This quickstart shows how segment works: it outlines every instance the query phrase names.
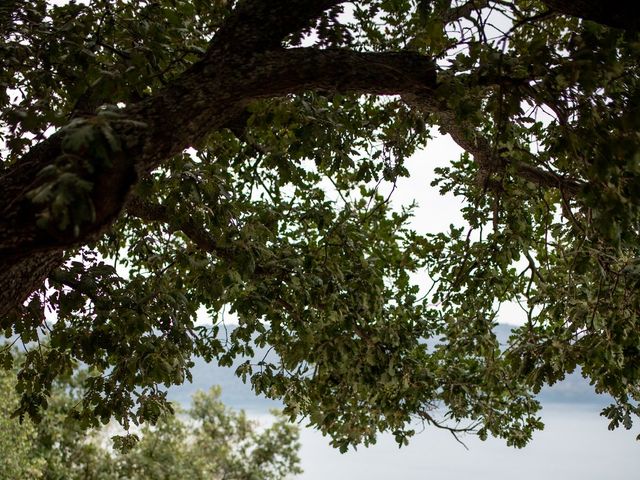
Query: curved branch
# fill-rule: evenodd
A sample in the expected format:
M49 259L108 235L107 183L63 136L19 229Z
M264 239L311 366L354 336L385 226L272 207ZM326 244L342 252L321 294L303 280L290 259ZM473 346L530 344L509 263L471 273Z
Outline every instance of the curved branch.
M280 47L286 36L299 31L306 27L326 10L343 3L347 0L278 0L274 1L260 0L242 0L236 7L230 16L216 34L207 55L210 59L225 51L238 53L242 52L252 54L258 52L262 52Z
M63 250L97 238L120 214L129 191L137 180L136 173L144 173L222 124L242 109L241 100L233 91L243 79L236 74L238 65L247 65L253 51L263 51L280 44L286 36L306 26L324 10L338 4L341 0L282 0L275 2L260 0L242 0L215 36L204 60L196 64L163 90L146 101L133 105L121 113L128 120L135 119L137 123L116 122L110 126L123 145L123 154L112 160L110 168L92 176L88 181L93 185L91 200L95 209L95 220L78 231L49 231L36 226L39 210L28 198L28 193L38 186L38 174L55 162L62 152L63 133L58 132L34 147L19 161L2 172L0 179L0 268L3 272L0 282L0 316L19 310L25 299L42 284L52 270L63 262ZM0 22L3 26L12 17L15 1L2 8ZM197 112L192 121L188 121L190 111ZM209 88L199 89L204 82Z
M640 32L640 2L635 1L617 0L604 1L598 0L543 0L543 3L553 10L566 15L592 21L600 24L633 32Z
M227 256L229 251L219 245L217 239L206 230L203 225L195 221L190 217L181 217L172 214L166 206L153 202L145 200L136 195L132 195L127 203L126 212L146 222L157 222L166 224L171 232L181 231L200 249L207 252L214 253L220 256Z
M489 6L491 2L490 0L468 0L468 1L455 7L452 7L445 11L441 17L444 23L448 23L465 18L470 18L473 13Z
M454 112L438 101L432 96L405 95L403 98L418 109L428 113L435 113L438 119L440 128L451 136L454 141L464 150L473 156L479 167L479 176L478 180L482 185L486 184L493 173L501 172L508 168L515 169L516 174L522 178L543 187L558 188L565 194L571 196L577 195L584 186L582 182L562 176L558 174L510 158L506 156L472 126L456 117Z
M93 184L90 198L95 208L95 220L63 231L44 230L35 224L41 212L27 197L37 184L39 173L61 155L64 132L58 132L34 148L20 161L5 171L0 179L0 268L20 279L9 297L0 292L0 314L16 308L43 278L54 258L61 259L60 251L96 239L120 215L131 189L139 179L174 155L199 142L211 132L232 124L253 100L315 90L383 95L401 95L420 99L421 108L438 112L433 93L437 86L436 65L431 59L411 52L366 53L340 49L323 50L307 48L264 50L280 43L287 34L302 27L327 8L339 4L340 0L320 0L271 2L247 0L240 3L214 38L207 54L170 84L149 98L124 108L108 126L123 146L120 154L111 159L110 166L85 179ZM459 134L454 120L439 112L443 127L482 164L489 167L505 160L488 154L488 148L479 140ZM545 185L557 186L560 179L524 166L521 173ZM244 42L238 43L247 24L257 29ZM32 266L27 271L24 266L40 257L45 267ZM273 11L264 19L257 15L270 7ZM30 271L39 272L36 279L27 282Z
M202 61L179 77L176 81L150 98L121 111L118 118L110 122L110 128L123 144L123 153L112 159L110 167L89 179L93 184L92 196L96 211L95 221L76 232L65 231L57 232L45 231L36 226L37 210L26 196L37 184L38 174L63 153L62 140L65 132L60 131L34 147L22 160L5 171L0 178L0 260L20 252L66 248L83 243L102 233L120 213L130 189L136 181L170 157L199 142L209 133L231 124L244 110L246 105L253 100L301 92L314 89L318 90L387 95L411 92L426 96L436 85L435 67L432 60L410 52L390 53L362 53L345 50L322 50L303 48L271 51L255 55L250 62L234 57Z

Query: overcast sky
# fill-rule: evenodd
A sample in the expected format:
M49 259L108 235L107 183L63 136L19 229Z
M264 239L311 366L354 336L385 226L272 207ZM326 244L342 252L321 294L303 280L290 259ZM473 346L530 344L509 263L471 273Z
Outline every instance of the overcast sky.
M438 188L430 185L435 176L434 170L439 167L445 167L453 160L457 160L464 151L448 136L437 134L434 139L430 140L426 148L417 153L404 164L410 172L410 177L398 179L396 188L391 197L392 205L396 208L410 205L413 200L418 204L411 226L420 234L435 233L448 231L451 223L457 227L467 225L462 216L461 211L464 204L462 199L451 194L441 195ZM526 319L525 313L516 303L506 303L501 306L498 316L498 322L516 325L522 325ZM430 286L428 279L424 276L415 276L415 282ZM381 186L381 192L390 192L390 185Z

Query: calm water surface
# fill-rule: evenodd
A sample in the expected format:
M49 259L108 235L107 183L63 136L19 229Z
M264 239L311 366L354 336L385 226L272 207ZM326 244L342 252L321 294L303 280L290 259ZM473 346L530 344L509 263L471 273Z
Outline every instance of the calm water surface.
M494 480L640 480L640 442L636 442L637 428L631 431L619 430L611 432L607 430L607 420L598 416L599 406L558 404L545 406L542 416L546 426L545 430L538 433L526 448L519 450L508 447L502 441L491 439L484 442L472 437L464 439L469 451L457 443L449 433L430 429L414 437L409 446L399 449L390 435L381 437L376 445L341 454L328 445L328 440L316 431L305 429L301 432L302 448L300 452L305 473L296 480L384 480L392 479L407 480L489 479Z
M449 433L431 428L415 436L407 447L399 449L391 436L381 436L376 445L343 454L329 446L328 440L315 430L305 428L301 432L302 449L300 453L305 473L295 480L485 480L640 480L640 443L634 440L640 429L637 425L631 432L621 429L611 432L607 430L607 420L599 416L600 409L609 402L594 395L592 387L577 373L551 388L543 389L539 397L543 405L542 418L546 425L545 430L536 434L532 442L522 450L507 447L503 441L491 439L483 442L471 436L464 440L470 450L465 450ZM231 369L223 369L197 360L193 374L194 382L171 390L170 397L187 407L191 395L198 389L206 389L215 384L222 384L222 398L230 407L246 409L251 416L267 423L273 420L267 413L269 408L278 407L278 403L256 397L248 386L239 381ZM502 332L503 338L509 332Z

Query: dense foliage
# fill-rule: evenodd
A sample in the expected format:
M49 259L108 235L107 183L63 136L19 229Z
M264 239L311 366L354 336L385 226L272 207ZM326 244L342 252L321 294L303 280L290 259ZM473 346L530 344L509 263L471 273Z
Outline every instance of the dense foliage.
M79 399L84 372L77 373L74 377L61 379L54 385L48 408L41 422L35 425L28 421L20 426L10 415L20 402L14 390L15 376L14 372L0 371L0 470L0 479L82 480L171 480L175 479L196 480L212 479L247 480L279 480L300 472L298 454L298 429L279 417L268 427L261 427L242 412L236 412L225 407L219 400L220 391L218 387L194 395L190 410L178 416L166 415L160 418L155 427L145 427L136 435L141 439L134 445L117 445L127 441L127 437L115 436L117 446L125 447L126 453L113 452L108 446L108 429L86 431L68 419L67 413Z
M18 414L39 418L56 379L81 362L93 368L73 416L85 427L116 419L123 425L156 420L167 410L165 387L188 380L193 354L224 365L246 358L236 372L259 392L284 401L289 416L303 417L332 436L337 447L373 441L378 431L392 431L401 444L413 433L411 423L416 417L441 427L501 437L521 447L541 425L535 393L579 367L596 389L614 398L605 412L613 427L631 425L640 395L640 242L639 238L640 190L640 41L637 25L621 16L611 21L593 2L518 0L442 0L152 1L99 0L87 3L11 0L0 6L0 133L2 141L0 252L1 328L30 346L47 337L46 346L29 349L16 386L21 396ZM407 226L412 210L394 211L378 188L408 174L403 162L423 147L438 130L451 136L466 152L437 174L433 186L462 198L465 223L435 235L419 235ZM492 331L501 302L520 301L528 319L501 348ZM224 337L224 311L234 313L240 326ZM413 272L425 272L433 286L415 285ZM254 345L271 348L265 358L252 358ZM198 311L207 313L209 326L195 325ZM11 366L11 351L2 351L2 364Z

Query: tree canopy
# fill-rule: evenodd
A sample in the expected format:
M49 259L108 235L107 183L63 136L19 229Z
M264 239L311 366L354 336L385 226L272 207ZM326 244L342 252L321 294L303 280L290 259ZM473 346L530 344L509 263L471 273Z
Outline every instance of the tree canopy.
M246 357L236 372L258 392L283 401L287 415L306 418L341 447L375 441L376 432L392 431L400 443L408 441L415 417L439 427L501 437L521 447L541 425L535 393L579 367L597 391L609 394L614 402L603 412L614 426L630 427L640 398L640 230L640 66L639 7L623 1L517 0L190 0L59 2L9 0L0 5L0 133L3 144L0 180L0 328L28 350L16 387L22 398L16 415L39 418L56 379L82 363L94 369L73 415L86 427L115 418L124 425L156 420L167 408L165 388L189 379L194 354L226 366ZM466 152L437 173L433 187L462 198L465 224L424 236L407 226L413 210L394 211L377 187L409 174L404 162L439 132L450 135ZM503 346L492 331L501 302L520 301L528 319ZM235 313L240 326L223 335L224 311ZM270 348L266 357L252 359L254 346ZM195 323L199 310L211 318L208 327ZM416 285L415 272L425 272L430 285ZM6 368L13 362L10 349L1 352Z

